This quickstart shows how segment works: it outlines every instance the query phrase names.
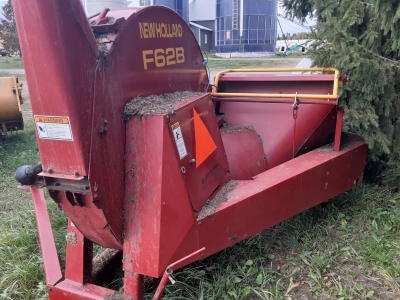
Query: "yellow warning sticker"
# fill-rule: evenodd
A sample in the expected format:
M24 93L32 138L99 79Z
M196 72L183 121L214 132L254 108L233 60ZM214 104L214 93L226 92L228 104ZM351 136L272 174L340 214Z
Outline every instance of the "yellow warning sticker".
M35 120L36 122L51 123L65 124L69 124L69 118L67 117L57 117L39 116L35 116Z
M34 118L38 135L42 139L60 140L69 141L73 141L73 137L70 122L69 117L63 116L45 116L35 115Z

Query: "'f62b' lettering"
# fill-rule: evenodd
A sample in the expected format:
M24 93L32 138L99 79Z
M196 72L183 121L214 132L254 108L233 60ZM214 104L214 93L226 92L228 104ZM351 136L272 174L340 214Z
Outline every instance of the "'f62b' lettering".
M149 65L153 64L158 68L170 65L180 64L185 62L185 56L183 47L178 47L176 48L159 49L151 50L146 50L142 51L144 70L148 69Z

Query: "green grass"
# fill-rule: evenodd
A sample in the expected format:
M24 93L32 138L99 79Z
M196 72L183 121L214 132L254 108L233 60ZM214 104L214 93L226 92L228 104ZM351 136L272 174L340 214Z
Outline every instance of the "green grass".
M7 72L1 71L0 72L0 77L9 77L14 75Z
M16 189L17 183L14 178L15 171L20 165L32 164L39 161L38 149L32 120L25 123L25 130L16 132L8 132L8 139L0 140L0 190L2 191L0 194L0 203L1 211L12 211L16 206L30 202L30 195L27 193Z
M173 274L178 283L166 287L163 299L302 299L398 299L400 294L400 194L384 188L371 185L363 185L305 212L204 260L190 265ZM10 134L9 139L0 143L0 229L0 299L46 299L46 294L41 255L37 238L36 223L29 193L16 190L16 183L13 178L15 169L20 165L35 163L39 160L33 125L29 120L25 131ZM65 253L66 218L53 202L49 200L48 205L60 258L63 264ZM120 277L111 285L115 288L121 287L122 281ZM145 299L150 299L154 290L148 289Z
M7 140L0 141L0 229L0 299L46 299L46 291L40 250L38 240L36 224L31 197L29 193L16 189L17 183L14 178L15 170L21 165L39 162L38 150L32 121L27 121L25 130L9 134ZM49 201L48 205L54 232L58 246L61 260L64 260L66 221L64 214L58 209L56 204Z
M0 228L2 229L0 235L0 299L47 299L46 285L44 281L44 275L35 219L32 203L28 203L24 205L19 205L11 212L0 212ZM65 249L66 219L62 211L58 209L55 203L48 202L50 216L52 221L53 232L58 246L60 258L63 266L65 258Z
M221 57L217 56L215 51L210 51L208 52L203 52L203 55L204 57L213 58L221 59Z
M12 57L7 57L9 56L1 57L0 55L0 69L23 69L24 67L21 63L21 61L19 57L18 56Z
M271 60L245 60L220 59L216 60L209 60L207 65L211 68L227 68L231 69L238 68L264 68L273 67L277 66L278 62Z

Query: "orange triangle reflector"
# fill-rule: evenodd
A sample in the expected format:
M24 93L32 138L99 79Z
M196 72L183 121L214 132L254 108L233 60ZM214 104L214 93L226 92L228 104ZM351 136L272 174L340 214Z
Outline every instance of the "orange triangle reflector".
M217 148L217 147L213 139L205 125L198 114L195 109L193 109L194 119L195 138L196 158L196 168L202 164Z

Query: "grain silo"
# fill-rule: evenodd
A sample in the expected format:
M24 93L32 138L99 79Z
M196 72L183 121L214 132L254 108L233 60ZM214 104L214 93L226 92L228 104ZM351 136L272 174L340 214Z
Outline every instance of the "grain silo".
M184 18L186 22L189 22L189 0L135 0L137 1L132 1L132 2L129 6L133 7L138 6L160 5L166 6L174 10Z
M276 22L278 5L277 0L217 0L217 38L216 51L224 53L229 52L271 52L275 51L277 29Z

